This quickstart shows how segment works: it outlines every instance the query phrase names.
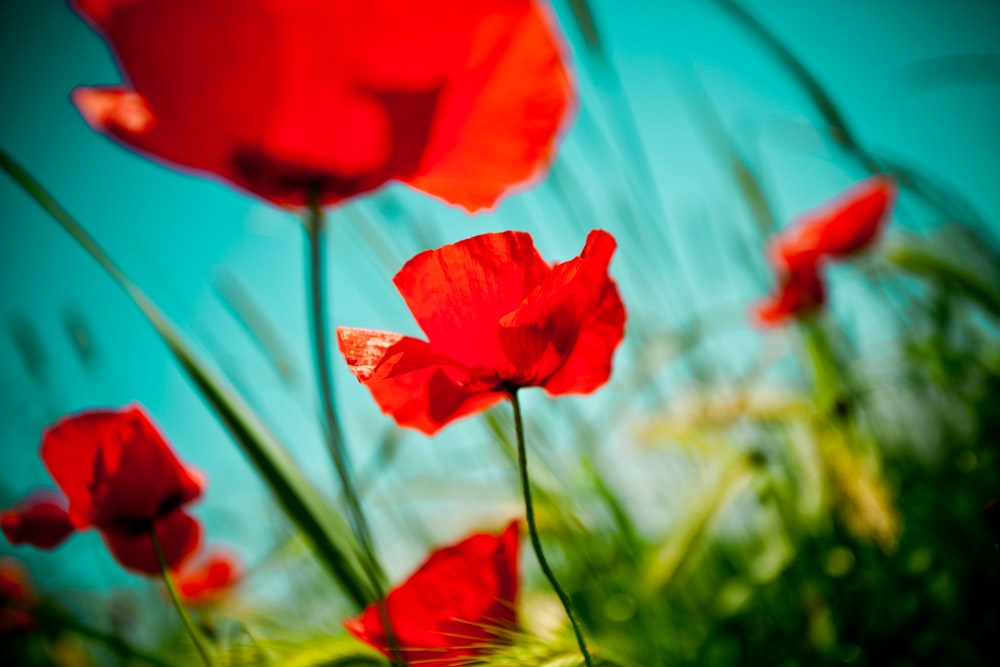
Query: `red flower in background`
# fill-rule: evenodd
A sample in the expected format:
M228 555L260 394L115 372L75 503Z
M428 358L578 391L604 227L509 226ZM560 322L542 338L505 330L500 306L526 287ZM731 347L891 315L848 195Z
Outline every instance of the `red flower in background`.
M815 264L824 257L844 257L863 251L875 241L887 221L896 197L896 184L885 176L875 176L861 182L836 199L825 206L805 214L799 220L781 233L774 241L771 248L772 260L777 268L793 272Z
M0 634L28 630L34 626L34 619L26 608L32 605L35 597L30 584L30 580L27 570L21 562L9 557L1 557L0 562Z
M756 322L759 326L774 326L784 324L790 319L809 316L826 303L826 290L821 272L825 258L843 258L863 251L875 242L888 219L896 197L896 184L885 176L874 176L858 184L825 206L807 213L772 240L769 250L769 258L778 279L777 293L754 305L751 311Z
M169 568L175 569L196 549L200 541L201 528L197 521L184 511L184 507L202 494L203 482L200 474L180 462L156 427L137 405L120 410L94 410L65 418L44 431L40 455L54 480L69 501L68 515L59 500L30 502L21 509L4 514L4 531L14 543L25 542L44 548L55 546L74 529L97 528L115 559L126 568L145 574L158 574L160 570L151 535L154 529Z
M508 642L508 633L516 627L517 619L516 605L518 588L518 521L508 525L501 535L475 534L452 546L438 549L404 582L387 595L386 608L402 657L408 664L426 667L452 667L469 664L470 660L489 650L490 646ZM353 634L391 658L378 608L373 603L361 615L345 622L345 627Z
M591 231L580 257L550 266L538 255L530 236L522 231L485 234L419 254L405 264L393 280L430 342L393 333L341 327L337 330L340 349L354 375L368 387L377 403L400 424L433 434L449 422L489 407L520 387L541 386L551 395L592 392L610 378L612 354L624 336L625 309L607 270L616 244L607 231Z
M174 581L178 591L183 600L190 605L208 604L225 596L241 579L243 569L239 559L235 554L220 550L213 550L196 563L189 561L177 572Z
M822 307L826 300L825 287L816 267L812 265L806 265L794 272L786 273L778 287L778 293L761 300L753 306L753 313L758 325L767 327L781 325L793 318L806 316Z
M548 161L574 98L559 40L543 7L531 0L483 0L478 2L373 0L352 3L342 0L76 0L71 4L99 31L112 48L127 83L122 86L76 89L72 99L90 124L138 151L185 169L212 174L280 205L303 206L314 191L328 205L395 179L470 210L492 206L505 189L534 177Z
M68 538L76 529L67 512L65 500L56 493L49 491L40 491L30 495L13 509L0 513L0 527L12 545L29 544L37 548L47 550L55 548Z

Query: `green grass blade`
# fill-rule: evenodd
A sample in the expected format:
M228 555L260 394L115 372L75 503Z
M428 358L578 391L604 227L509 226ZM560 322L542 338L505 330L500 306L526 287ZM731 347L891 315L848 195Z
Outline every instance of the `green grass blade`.
M364 607L373 599L368 589L357 558L352 534L340 516L329 508L325 500L306 478L276 438L231 388L202 361L186 343L179 330L141 288L130 280L96 242L43 187L39 182L4 151L0 148L0 167L72 236L125 291L146 317L222 423L264 480L280 505L311 543L326 568L358 607Z
M886 260L905 271L942 284L959 291L995 317L1000 317L1000 274L995 266L974 254L975 247L959 248L941 240L926 240L915 238L896 238L885 249Z

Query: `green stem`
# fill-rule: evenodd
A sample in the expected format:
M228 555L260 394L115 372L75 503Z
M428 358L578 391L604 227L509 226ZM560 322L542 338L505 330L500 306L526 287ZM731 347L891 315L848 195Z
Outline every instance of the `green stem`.
M553 589L559 598L570 621L580 649L587 667L594 667L570 599L558 582L545 557L538 534L534 513L528 469L522 415L517 389L512 389L510 393L514 416L520 477L530 538L534 552L541 568Z
M371 593L365 589L353 549L345 546L342 537L348 530L338 513L330 512L325 498L317 492L284 447L238 394L218 376L210 366L197 356L178 328L141 288L130 280L89 234L51 195L40 182L0 147L0 170L8 174L14 182L70 235L127 294L165 344L220 422L253 465L282 508L311 544L325 568L358 607L363 609L371 600Z
M182 603L172 580L162 547L154 529L150 531L153 547L160 565L161 575L173 603L203 661L207 667L213 667L213 663L207 643L199 631Z
M335 406L334 386L330 369L330 355L328 340L325 285L324 242L325 219L319 198L316 193L311 193L305 222L309 238L309 263L310 309L313 355L322 408L322 422L326 444L334 465L347 503L349 516L353 531L362 549L362 564L375 596L375 602L384 628L389 649L395 663L404 665L386 606L386 596L382 581L384 576L357 489L351 474L345 440Z

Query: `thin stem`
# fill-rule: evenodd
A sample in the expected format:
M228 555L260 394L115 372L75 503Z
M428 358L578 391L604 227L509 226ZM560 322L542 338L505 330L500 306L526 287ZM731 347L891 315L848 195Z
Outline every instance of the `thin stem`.
M527 462L525 441L521 409L516 388L510 392L514 416L520 477L524 498L526 518L528 524L530 537L533 549L540 566L547 579L559 598L571 623L578 644L587 667L594 667L569 597L559 584L545 557L538 534L535 520Z
M154 550L160 565L161 575L173 603L206 667L213 667L213 663L207 644L182 603L171 578L164 553L154 528L150 533Z
M330 370L325 287L324 238L325 218L317 193L311 193L305 221L309 238L309 277L311 308L310 312L314 363L321 401L323 430L327 447L334 464L347 504L352 529L362 549L362 564L375 597L375 601L394 663L404 665L386 606L386 595L382 582L383 570L377 556L370 530L350 468L344 437L335 406L334 387Z

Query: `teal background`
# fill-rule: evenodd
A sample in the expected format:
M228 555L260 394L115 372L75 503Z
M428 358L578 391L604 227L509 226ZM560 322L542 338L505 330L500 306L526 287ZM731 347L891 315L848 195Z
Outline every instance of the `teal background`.
M705 132L705 117L693 94L701 86L739 149L753 161L783 221L830 198L864 175L816 125L818 117L796 85L759 45L709 1L597 1L593 5L652 170L638 181L615 165L610 145L623 146L620 98L582 45L564 2L554 5L570 44L582 99L553 177L538 187L511 197L493 213L473 217L398 186L332 213L329 255L333 323L418 333L391 284L392 273L414 252L489 230L512 228L530 230L546 259L565 259L579 253L587 229L598 225L614 232L622 245L612 268L633 317L669 328L700 318L721 319L725 333L709 350L737 375L761 352L767 338L742 324L746 305L769 289L763 261L748 245L750 222L719 151ZM89 129L67 100L74 86L118 82L119 75L102 41L61 2L4 3L0 17L0 145L25 165L182 327L203 354L245 391L321 487L333 494L336 486L315 425L303 281L304 234L296 218L207 178L183 174L133 154ZM41 430L70 411L140 402L145 405L185 459L208 473L211 488L198 509L213 542L235 544L252 564L272 549L277 516L256 478L131 302L86 254L5 176L0 183L0 500L4 505L49 481L36 455ZM1000 210L997 170L1000 135L1000 4L989 0L796 2L789 0L757 0L746 5L810 67L840 106L864 144L936 175L960 192L995 229ZM506 481L511 471L491 450L480 425L465 421L434 440L406 433L394 468L372 486L372 512L382 552L397 577L421 559L417 536L400 533L399 522L422 522L433 541L445 541L519 511ZM92 532L49 554L0 546L26 560L44 587L92 592L142 583L117 568ZM336 358L337 387L357 469L366 471L389 424ZM280 336L295 374L285 383L220 298L219 283L237 279ZM874 351L887 334L876 313L854 306L848 279L835 296L843 316L856 324ZM662 202L668 225L632 237L621 210L632 189L651 208ZM895 226L921 230L943 223L913 202L902 200ZM600 415L601 395L577 400L583 412ZM667 391L685 382L679 373L664 380Z

